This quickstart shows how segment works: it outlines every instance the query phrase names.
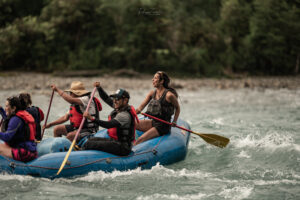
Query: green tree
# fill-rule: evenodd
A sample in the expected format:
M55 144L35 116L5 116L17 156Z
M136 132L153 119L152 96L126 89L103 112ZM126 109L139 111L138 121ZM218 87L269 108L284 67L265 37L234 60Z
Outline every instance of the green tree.
M299 23L300 17L298 4L296 2L288 4L286 1L267 0L263 1L255 0L254 5L256 11L251 19L250 24L251 33L246 40L247 47L249 48L249 56L253 57L247 61L247 70L253 73L262 73L272 75L292 74L294 71L297 58L299 54L300 43L300 39L298 36L300 32Z

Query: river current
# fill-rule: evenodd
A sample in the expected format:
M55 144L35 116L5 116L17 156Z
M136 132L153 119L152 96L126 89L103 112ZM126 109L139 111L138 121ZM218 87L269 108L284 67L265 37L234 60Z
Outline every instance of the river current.
M300 90L243 89L233 90L220 90L204 88L196 91L189 91L179 90L181 110L181 118L187 121L195 132L217 134L230 138L229 144L224 150L208 144L197 135L192 135L186 160L167 166L157 165L148 171L139 169L123 172L116 171L111 173L97 172L92 172L84 176L69 178L61 178L52 180L27 176L0 174L0 200L13 199L48 199L125 199L147 200L158 199L170 200L177 199L183 200L198 199L232 199L236 200L247 199L300 199ZM49 118L49 122L65 114L68 110L68 104L55 94ZM33 104L42 108L46 115L50 97L33 92ZM130 91L131 95L130 103L137 107L149 91ZM0 103L3 107L7 96L16 95L18 91L0 91ZM104 105L100 118L105 119L111 110L108 106ZM52 137L53 128L45 132L45 137Z

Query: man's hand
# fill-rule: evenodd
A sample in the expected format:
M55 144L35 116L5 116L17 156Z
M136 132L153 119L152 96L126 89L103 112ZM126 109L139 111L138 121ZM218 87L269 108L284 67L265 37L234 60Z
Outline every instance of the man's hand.
M52 89L53 90L57 92L58 90L58 89L55 84L51 84L50 86Z
M42 126L42 130L49 128L52 126L50 122L49 124L47 124Z
M100 82L94 82L93 86L96 87L100 87Z
M83 115L84 117L90 120L94 120L92 116L87 112L84 112Z
M138 108L134 111L136 111L136 114L140 114L141 112L142 111Z

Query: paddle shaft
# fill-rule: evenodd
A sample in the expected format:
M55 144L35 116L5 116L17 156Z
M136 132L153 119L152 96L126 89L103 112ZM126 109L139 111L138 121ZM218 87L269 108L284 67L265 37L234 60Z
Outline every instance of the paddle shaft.
M52 90L51 98L50 99L50 103L49 104L47 113L44 125L44 128L47 124L48 118L50 111L50 109L51 107L54 94L54 90ZM43 134L44 136L45 129L43 129L42 132L41 137L41 141L43 138Z
M58 170L57 174L58 176L64 167L73 148L76 142L78 136L82 128L86 118L84 116L79 127L77 130L76 134L70 147L63 161L59 170ZM88 112L89 108L95 94L97 88L95 87L93 90L87 106L85 112Z
M195 134L199 136L207 142L211 144L222 148L226 146L229 142L229 139L222 136L217 135L213 134L206 134L198 133L180 126L179 127L176 123L175 125L176 127L189 132ZM143 115L148 117L159 121L165 123L169 125L172 125L172 123L166 121L150 115L145 113L140 113Z
M148 117L159 121L165 123L169 125L172 125L172 123L166 121L156 117L150 115L145 113L140 113L143 115ZM178 124L174 125L178 128L179 128L186 131L194 133L193 131L177 125Z

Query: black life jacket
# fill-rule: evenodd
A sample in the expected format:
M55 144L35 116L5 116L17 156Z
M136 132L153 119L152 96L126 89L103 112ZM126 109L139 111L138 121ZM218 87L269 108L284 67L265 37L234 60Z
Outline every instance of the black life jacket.
M124 112L124 111L129 113L131 117L131 123L129 128L125 128L117 127L108 129L108 133L110 137L124 144L128 145L128 147L132 147L132 143L135 139L135 135L136 125L135 121L137 121L138 124L139 122L139 120L135 111L135 109L133 106L129 106L118 112ZM109 116L109 118L108 116L109 121L115 118L118 113L116 110L113 110Z
M155 99L157 90L155 90L148 105L146 113L148 114L164 120L169 121L171 120L171 117L174 113L175 107L170 103L166 101L166 95L169 90L167 89L165 89L165 90L161 97L157 100Z
M72 104L70 107L69 116L70 114L70 123L73 127L77 129L80 125L83 118L83 113L81 110L79 105ZM97 119L99 119L99 111L103 110L102 109L102 106L99 100L95 97L93 97L93 99L95 107L95 114L91 114ZM95 122L89 120L85 120L84 125L83 123L83 128L91 129L95 129L93 130L96 131L98 130L98 125L94 123Z
M34 118L28 112L24 110L16 112L16 115L12 115L6 119L5 119L1 128L3 133L4 132L7 131L8 125L10 120L13 116L17 116L18 117L22 120L23 124L23 136L19 137L17 135L13 136L13 137L7 144L12 147L15 147L20 143L28 141L35 141L36 130Z
M35 121L36 127L36 134L35 138L40 141L41 139L41 126L40 124L41 120L39 108L34 106L32 106L26 109L26 111L30 113L33 117Z

